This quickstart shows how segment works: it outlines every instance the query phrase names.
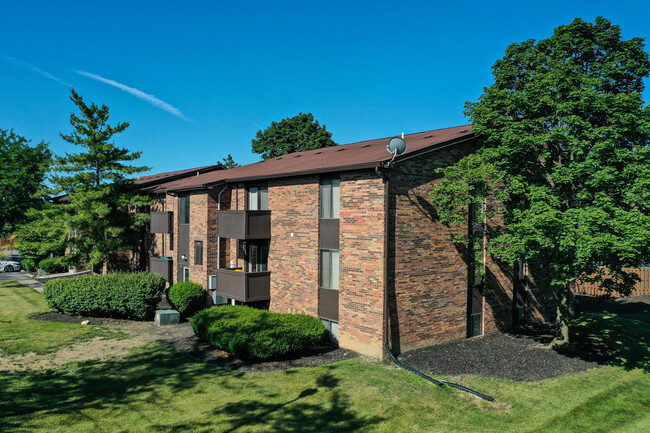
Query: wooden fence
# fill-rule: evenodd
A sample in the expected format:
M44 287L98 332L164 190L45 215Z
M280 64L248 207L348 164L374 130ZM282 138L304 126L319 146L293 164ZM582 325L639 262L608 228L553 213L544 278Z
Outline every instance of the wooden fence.
M635 290L630 294L635 296L646 295L650 295L650 267L641 267L643 268L623 269L626 271L633 272L639 275L640 279L635 286ZM583 283L577 283L573 290L575 294L580 294L594 296L607 296L607 293L599 287L598 283ZM612 292L609 296L614 297L620 297L620 294L616 292Z

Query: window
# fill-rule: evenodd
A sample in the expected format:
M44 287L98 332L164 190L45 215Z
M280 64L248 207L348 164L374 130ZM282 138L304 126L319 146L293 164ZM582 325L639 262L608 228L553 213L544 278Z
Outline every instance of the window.
M190 281L190 270L188 267L184 267L183 270L183 281Z
M203 263L203 242L201 241L195 241L195 245L194 252L195 261L194 264L197 265L202 265Z
M169 233L169 248L172 252L174 249L174 235L173 233Z
M264 185L257 185L249 188L249 210L268 210L268 186Z
M320 287L335 290L339 290L339 251L335 250L321 250L320 255Z
M484 298L483 291L485 268L484 238L485 232L484 227L485 203L480 200L471 204L469 209L470 221L470 226L469 230L470 238L470 276L469 281L470 291L469 298L467 331L468 337L482 335L483 313Z
M323 179L320 184L321 196L321 218L326 219L338 219L340 211L340 179Z
M325 326L326 332L330 343L334 345L338 346L339 341L339 326L338 322L331 321L326 319L320 319Z
M248 244L248 255L247 259L248 263L248 272L266 272L268 269L268 258L269 246L264 244Z
M189 224L190 220L190 195L183 195L179 197L179 204L180 224Z
M216 305L221 305L229 303L226 297L218 296L216 291L217 285L217 279L216 275L213 275L209 276L209 288L212 292L213 303Z

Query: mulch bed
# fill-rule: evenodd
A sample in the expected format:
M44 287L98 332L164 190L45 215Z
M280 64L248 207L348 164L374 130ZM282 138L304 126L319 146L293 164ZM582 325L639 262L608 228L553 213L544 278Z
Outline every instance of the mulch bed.
M316 366L359 357L356 352L327 345L320 345L307 351L281 358L263 361L242 360L199 340L195 335L189 322L183 322L176 325L156 326L151 322L145 322L122 319L71 316L54 312L32 316L30 319L57 322L74 323L78 324L87 320L89 325L106 326L116 326L127 332L147 333L152 335L151 340L162 343L174 349L188 354L203 361L233 370L250 371L266 371L285 370L300 367Z
M580 373L599 366L603 364L592 359L582 359L574 354L567 356L545 347L552 338L550 329L539 329L523 333L495 333L482 337L456 342L450 342L402 353L400 359L404 364L433 375L452 376L471 374L527 382L536 381L569 373ZM51 312L31 318L39 320L79 323L87 319L91 325L123 327L125 331L147 332L152 334L152 341L157 341L204 361L234 370L251 371L270 371L326 364L359 357L356 352L324 345L294 356L267 361L249 361L236 358L197 339L189 323L156 327L153 323L103 318L82 318ZM610 313L645 314L650 310L650 296L635 296L637 297L612 299L587 297L578 297L577 310L579 314L597 311L606 311Z

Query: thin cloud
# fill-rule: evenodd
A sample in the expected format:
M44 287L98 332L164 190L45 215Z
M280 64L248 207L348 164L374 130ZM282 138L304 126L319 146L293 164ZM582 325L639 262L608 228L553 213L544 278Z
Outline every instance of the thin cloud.
M110 79L105 78L98 75L83 71L77 70L76 73L78 74L109 85L113 86L149 103L154 106L184 120L189 121L178 108L174 107L166 102L159 99L153 95L148 94L138 89L130 87Z
M57 82L64 85L68 87L72 87L71 84L35 66L6 55L4 54L0 54L1 57L5 59L6 62L14 66L24 68L39 74L44 77Z

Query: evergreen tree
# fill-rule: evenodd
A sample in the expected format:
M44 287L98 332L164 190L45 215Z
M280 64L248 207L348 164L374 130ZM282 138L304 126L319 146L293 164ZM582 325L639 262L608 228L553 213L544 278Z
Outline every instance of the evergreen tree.
M11 131L0 129L0 236L6 236L15 230L17 226L26 220L25 214L29 209L42 207L44 200L40 193L44 188L43 182L51 161L51 153L46 143L42 142L33 147L28 144L29 140Z
M466 113L473 121L473 129L483 140L479 151L440 171L446 177L434 189L431 196L443 224L456 224L466 221L468 204L487 199L489 216L499 213L503 224L487 227L487 248L492 255L511 264L518 259L543 258L547 266L549 283L558 292L557 333L554 344L568 343L568 316L572 285L579 279L598 280L606 290L630 294L636 277L623 269L641 265L650 256L650 109L642 100L643 80L650 73L650 63L641 38L622 40L620 28L602 17L591 24L576 18L570 25L558 27L549 39L512 44L506 50L506 55L493 66L494 84L487 88L477 102L466 104Z
M224 166L223 167L227 169L237 167L241 166L239 165L241 164L236 163L233 158L231 154L228 154L227 157L223 158L222 162L220 163Z
M260 130L256 133L256 138L252 139L252 152L261 154L263 159L267 159L284 155L290 153L338 145L332 139L332 133L327 131L325 125L321 126L311 113L302 113L291 118L286 118L278 122L273 122L264 131Z
M63 139L82 148L82 152L57 158L54 165L56 171L63 174L53 176L52 180L59 190L68 194L69 200L65 207L65 223L70 234L68 255L62 261L68 265L86 261L95 268L105 261L112 270L111 255L120 250L136 250L140 240L140 229L148 220L148 214L141 212L151 201L149 197L138 194L136 187L129 179L135 173L150 169L127 164L139 158L141 153L118 147L111 141L113 136L125 130L130 123L118 123L115 127L108 125L109 109L106 105L86 104L81 95L72 89L70 98L79 110L79 115L72 113L69 120L74 130L69 135L61 134Z

